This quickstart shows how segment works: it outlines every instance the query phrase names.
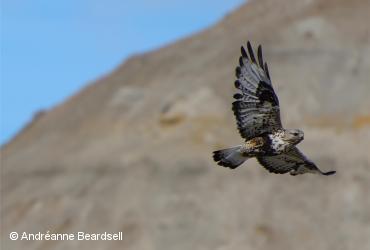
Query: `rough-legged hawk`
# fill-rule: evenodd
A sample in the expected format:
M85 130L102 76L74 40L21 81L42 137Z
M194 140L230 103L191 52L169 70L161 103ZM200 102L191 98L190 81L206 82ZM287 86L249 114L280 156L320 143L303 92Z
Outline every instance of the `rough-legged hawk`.
M236 76L235 87L241 91L234 95L235 100L232 104L232 109L235 115L237 122L237 126L241 136L245 139L245 143L236 147L215 151L213 153L213 158L219 165L233 169L240 165L249 158L256 157L259 163L272 173L283 174L288 172L292 175L308 173L319 173L325 175L330 175L335 173L335 171L323 172L311 161L302 154L295 145L302 141L304 136L302 131L297 129L284 129L281 124L280 115L279 101L273 89L267 65L263 61L261 44L258 48L256 60L252 47L249 40L247 44L248 54L242 46L241 51L242 56L239 59L239 65L236 69Z

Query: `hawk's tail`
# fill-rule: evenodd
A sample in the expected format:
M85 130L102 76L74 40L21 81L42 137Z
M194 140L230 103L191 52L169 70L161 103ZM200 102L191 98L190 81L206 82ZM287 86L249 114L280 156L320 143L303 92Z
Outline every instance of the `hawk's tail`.
M236 168L246 161L249 157L245 156L244 157L241 151L242 147L243 146L236 146L238 147L229 148L216 151L213 152L213 158L218 164L218 165L234 169Z

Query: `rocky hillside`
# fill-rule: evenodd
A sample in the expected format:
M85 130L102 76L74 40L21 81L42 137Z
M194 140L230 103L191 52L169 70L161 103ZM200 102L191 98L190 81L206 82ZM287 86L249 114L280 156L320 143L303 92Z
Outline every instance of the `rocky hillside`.
M145 250L162 249L252 249L308 249L370 249L370 243L370 58L369 0L323 0L293 1L254 0L249 2L209 29L156 51L131 58L113 72L97 81L53 109L39 114L18 136L1 149L1 180L2 244L5 249L139 249ZM231 108L235 67L239 56L240 45L245 44L248 39L255 45L262 44L275 89L280 99L283 123L286 127L304 129L306 139L298 146L324 170L336 169L338 174L330 177L313 175L293 176L270 174L251 159L244 166L233 171L219 167L211 160L211 152L215 149L240 143ZM98 242L88 241L9 241L8 232L44 232L48 231L56 233L123 231L123 241Z

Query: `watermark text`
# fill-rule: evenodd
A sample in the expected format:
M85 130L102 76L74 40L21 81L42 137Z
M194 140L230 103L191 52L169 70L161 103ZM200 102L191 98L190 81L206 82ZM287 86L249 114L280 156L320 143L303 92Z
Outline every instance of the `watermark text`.
M75 240L84 241L82 240L89 241L96 241L100 240L105 241L119 241L123 240L123 232L114 232L92 233L83 232L65 233L53 233L49 231L44 232L31 233L25 232L12 232L8 235L11 240L30 241L71 241Z

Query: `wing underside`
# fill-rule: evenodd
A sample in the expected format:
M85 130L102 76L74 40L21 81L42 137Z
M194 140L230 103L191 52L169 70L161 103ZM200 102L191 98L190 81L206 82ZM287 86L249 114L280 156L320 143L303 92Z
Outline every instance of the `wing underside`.
M335 173L335 171L324 172L319 169L313 162L308 159L294 146L290 151L279 155L271 156L261 156L257 157L257 159L261 165L265 168L270 172L278 174L290 173L291 175L295 175L307 173L317 173L325 175L331 175Z
M262 51L261 45L258 48L258 62L256 61L251 44L247 42L248 54L242 46L241 51L242 55L239 60L239 65L236 69L236 76L235 87L241 91L234 95L233 110L236 117L238 129L242 137L247 140L264 133L270 133L282 127L280 119L280 115L279 102L272 86L268 69L267 64L263 62Z

